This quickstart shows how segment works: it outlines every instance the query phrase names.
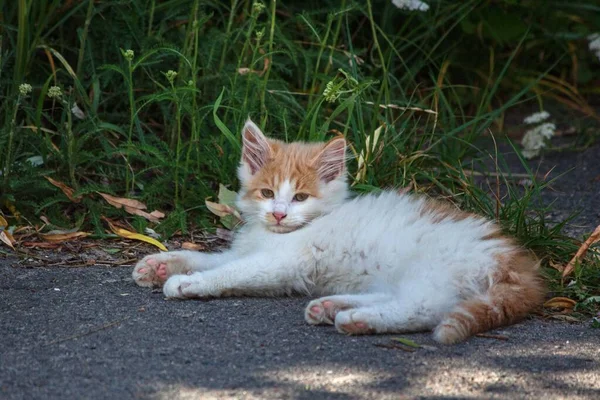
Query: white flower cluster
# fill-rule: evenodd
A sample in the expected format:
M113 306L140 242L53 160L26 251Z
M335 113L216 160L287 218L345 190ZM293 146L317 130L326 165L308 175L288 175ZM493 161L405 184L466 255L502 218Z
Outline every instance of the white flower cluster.
M525 118L524 121L525 124L536 124L541 122L549 118L550 114L546 111L542 111L533 114Z
M593 34L588 37L589 43L589 47L590 51L594 52L597 58L600 60L600 33L597 33Z
M525 118L524 121L527 124L540 124L529 130L525 134L521 142L523 148L522 153L525 158L531 159L539 155L541 149L545 147L548 141L555 135L556 127L554 123L547 122L541 123L550 117L549 113L545 111L535 113Z
M392 2L396 7L400 9L404 9L412 11L420 11L424 12L429 10L429 5L422 1L418 0L392 0Z

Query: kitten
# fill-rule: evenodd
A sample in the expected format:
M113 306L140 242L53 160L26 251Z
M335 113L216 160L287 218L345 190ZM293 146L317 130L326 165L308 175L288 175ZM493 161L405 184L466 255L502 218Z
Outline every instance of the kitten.
M308 324L333 324L340 333L364 334L434 330L434 340L447 344L459 342L477 333L516 322L542 302L544 290L536 259L501 232L497 225L479 216L459 211L450 205L416 196L389 191L349 199L345 162L345 139L336 138L326 143L286 143L266 138L254 123L248 119L243 130L243 151L238 173L241 184L238 206L247 222L236 235L231 250L210 254L187 251L178 251L149 255L137 263L132 276L139 286L163 286L164 294L169 298L240 296L275 296L296 293L324 296L310 302L304 312Z

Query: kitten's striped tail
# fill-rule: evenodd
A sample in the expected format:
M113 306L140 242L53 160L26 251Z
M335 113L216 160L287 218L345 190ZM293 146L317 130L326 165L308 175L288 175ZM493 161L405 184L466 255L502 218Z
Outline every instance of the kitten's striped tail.
M472 335L517 322L527 316L529 312L538 307L543 302L545 291L544 283L538 273L539 262L523 250L518 250L510 254L503 256L498 269L492 278L492 283L484 294L464 301L458 304L456 308L446 316L434 330L434 337L436 341L445 344L451 344L463 341Z

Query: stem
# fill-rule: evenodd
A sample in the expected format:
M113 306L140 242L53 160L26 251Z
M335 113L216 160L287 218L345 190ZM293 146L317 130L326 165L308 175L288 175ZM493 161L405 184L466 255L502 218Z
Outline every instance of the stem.
M66 106L67 120L67 149L68 159L69 175L72 187L76 189L78 185L75 178L75 164L73 158L74 154L75 142L75 138L73 134L72 127L72 115L69 103L63 100L63 105Z
M232 0L231 5L231 9L225 35L225 41L223 44L223 48L220 62L219 67L219 71L222 71L225 63L225 59L227 50L227 44L229 37L231 33L231 29L233 24L233 20L235 15L235 9L237 5L238 0Z
M125 193L128 193L130 190L133 191L135 182L135 177L132 171L131 174L131 180L130 182L129 153L133 147L132 140L133 130L135 115L135 106L133 92L133 84L132 69L131 60L127 60L128 64L128 94L130 106L130 122L128 134L127 151L125 155L125 160L127 165L126 172L126 182ZM131 181L131 187L129 186Z
M152 29L154 16L155 8L155 0L152 0L151 6L149 19L147 36L150 37L152 34Z
M272 58L273 50L273 43L275 26L276 4L276 0L271 0L271 23L269 41L269 47L268 56ZM265 117L266 115L265 98L270 72L272 68L272 62L264 75L264 83L262 92L261 97L261 111L265 112Z
M81 37L81 42L79 52L79 54L76 71L76 75L79 77L81 74L81 68L82 68L85 46L87 39L89 28L91 22L94 6L94 0L89 0L87 13L85 22Z
M172 87L176 110L177 130L176 160L175 177L175 207L177 208L179 201L179 172L180 168L179 163L180 163L181 143L181 108L178 103L178 99L176 90L172 82L170 87Z
M4 187L6 188L8 187L8 183L10 172L10 168L12 164L11 160L12 158L12 149L14 137L16 121L17 114L21 98L21 95L18 95L14 108L13 116L10 125L8 146L7 148L5 164L4 173Z

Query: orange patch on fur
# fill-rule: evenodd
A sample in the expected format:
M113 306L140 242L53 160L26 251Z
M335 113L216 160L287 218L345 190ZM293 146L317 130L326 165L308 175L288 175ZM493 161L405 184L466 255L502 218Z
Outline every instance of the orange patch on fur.
M495 232L488 238L502 240L510 250L497 256L498 266L492 277L492 282L483 296L465 300L436 327L435 336L440 342L448 344L459 342L475 334L503 326L513 324L524 318L532 311L542 305L546 291L545 286L539 272L539 261L529 252L517 246L512 239L505 237Z
M459 209L454 205L450 203L433 199L427 199L423 204L420 211L420 216L430 216L435 224L446 219L454 221L460 221L472 217L478 217L474 214L466 212Z
M315 160L324 148L324 143L318 143L314 144L308 143L293 143L287 144L277 140L269 139L271 151L270 157L262 168L254 175L248 185L248 190L245 197L250 198L259 199L263 198L260 192L263 189L267 189L276 190L281 184L287 180L292 184L297 193L305 193L314 197L320 197L319 184L318 166Z

